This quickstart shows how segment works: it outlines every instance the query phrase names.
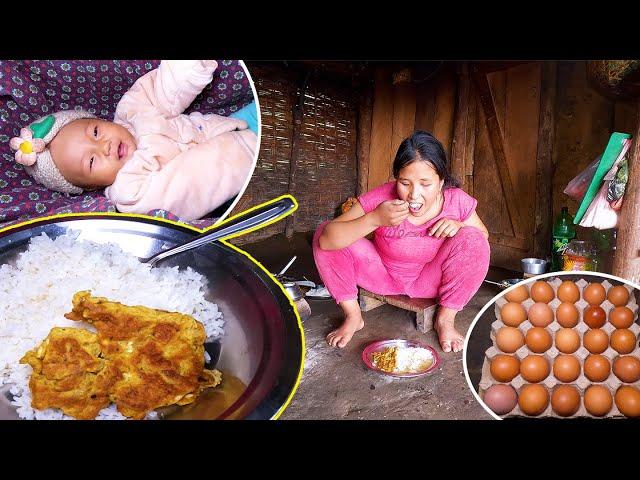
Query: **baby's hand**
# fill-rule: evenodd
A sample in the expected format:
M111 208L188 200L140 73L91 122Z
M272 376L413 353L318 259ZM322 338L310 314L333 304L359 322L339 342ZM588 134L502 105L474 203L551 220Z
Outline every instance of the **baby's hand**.
M460 228L461 228L465 225L461 222L459 222L452 219L444 218L438 221L431 227L429 231L429 235L437 238L452 237L456 235Z
M395 200L391 200L381 203L374 211L376 218L376 222L378 226L395 226L401 224L409 215L409 208L407 202L399 199Z

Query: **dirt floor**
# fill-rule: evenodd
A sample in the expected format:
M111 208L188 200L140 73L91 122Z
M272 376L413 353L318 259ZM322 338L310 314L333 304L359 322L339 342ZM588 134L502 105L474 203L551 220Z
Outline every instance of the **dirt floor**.
M312 315L303 323L306 340L306 356L304 373L298 389L291 403L280 418L285 419L492 419L476 401L465 379L462 353L442 353L435 332L422 333L415 329L415 314L385 304L364 314L365 326L344 349L330 348L325 341L326 334L341 323L341 311L332 299L309 299ZM434 347L441 356L441 366L429 376L412 379L399 379L383 376L366 368L360 356L365 346L374 339L396 338L420 340ZM294 254L299 257L287 274L297 278L304 276L311 281L320 282L314 264L308 235L297 234L291 239L277 236L249 245L240 245L272 272L278 272ZM456 325L464 334L478 312L498 291L494 286L484 284L468 306L457 316ZM495 280L512 277L514 272L492 269L487 278Z

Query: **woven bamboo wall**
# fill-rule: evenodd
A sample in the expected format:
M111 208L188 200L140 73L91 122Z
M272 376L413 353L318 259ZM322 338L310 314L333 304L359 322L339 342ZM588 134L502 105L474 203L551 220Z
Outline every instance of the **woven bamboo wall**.
M357 132L356 127L357 111L352 92L321 80L311 80L304 95L302 122L299 130L297 154L290 191L299 202L299 209L293 216L293 231L298 232L314 231L321 222L333 218L340 204L355 193L357 181L357 159L356 154Z
M323 221L333 218L340 205L346 198L355 194L357 179L357 161L356 157L358 96L356 91L314 75L306 84L299 124L295 125L296 109L300 107L300 95L304 82L299 71L295 73L284 67L267 67L248 64L258 95L261 110L262 132L260 153L254 173L245 193L234 209L231 215L286 193L290 193L298 200L299 209L291 218L234 240L236 244L249 243L284 232L288 224L290 232L311 232Z
M248 66L258 94L262 127L260 153L250 182L245 192L231 214L236 214L270 199L275 198L288 192L290 172L293 131L293 114L297 92L296 80L283 69L279 71ZM234 243L246 243L284 232L285 222L281 221L251 234L238 238Z

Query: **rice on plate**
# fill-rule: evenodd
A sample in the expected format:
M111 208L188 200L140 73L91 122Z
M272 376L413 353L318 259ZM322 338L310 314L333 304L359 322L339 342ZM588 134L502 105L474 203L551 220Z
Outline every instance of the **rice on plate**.
M181 270L177 267L152 267L139 261L137 257L125 252L116 244L103 244L77 239L79 232L70 232L53 239L44 234L31 239L27 250L19 255L14 265L5 264L0 267L0 386L11 384L12 403L21 419L72 419L59 409L36 410L31 407L31 393L29 387L31 366L18 363L21 357L45 339L53 327L82 327L95 331L92 326L65 319L64 314L71 310L71 300L76 291L91 290L92 294L128 305L140 305L190 315L203 324L208 342L224 334L224 321L217 305L205 299L207 279L190 268ZM100 412L96 419L127 419L112 404ZM147 418L155 417L153 411Z

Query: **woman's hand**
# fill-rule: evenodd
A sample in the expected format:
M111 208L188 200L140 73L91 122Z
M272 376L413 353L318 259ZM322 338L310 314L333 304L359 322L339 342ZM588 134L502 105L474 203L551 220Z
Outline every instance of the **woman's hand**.
M407 202L399 199L394 200L389 200L382 203L373 211L377 226L395 226L401 224L409 215L409 208Z
M451 237L455 236L460 229L464 226L464 223L451 219L446 218L442 218L431 227L429 231L429 235L438 238Z

